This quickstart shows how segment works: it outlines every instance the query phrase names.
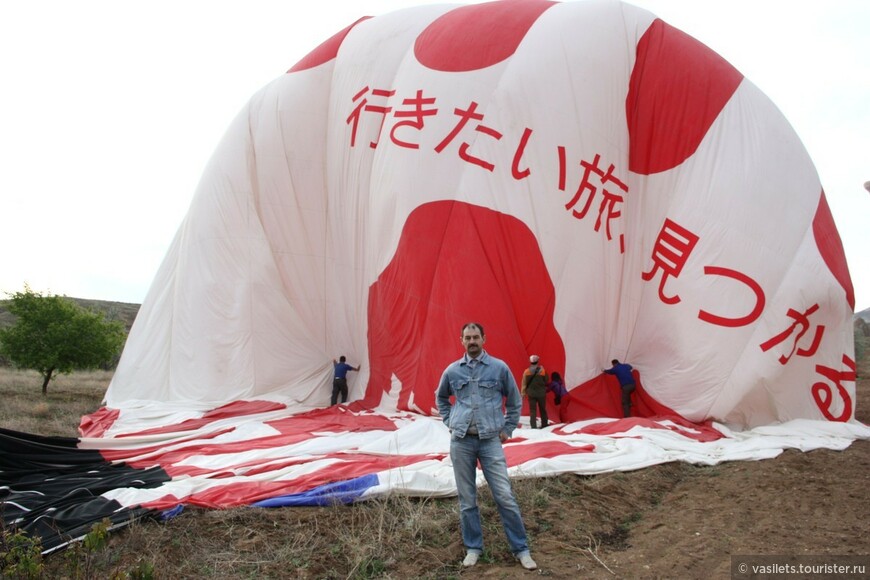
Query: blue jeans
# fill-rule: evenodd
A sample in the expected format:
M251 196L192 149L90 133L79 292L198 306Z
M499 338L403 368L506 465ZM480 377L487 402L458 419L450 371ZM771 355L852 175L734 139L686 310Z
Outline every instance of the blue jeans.
M502 444L498 437L483 439L473 435L467 435L462 438L451 437L450 455L453 465L460 505L460 523L463 542L468 552L475 552L479 554L483 553L483 536L479 509L477 503L476 467L479 460L486 480L497 506L511 551L518 557L529 552L526 532L521 516L518 504L512 491Z

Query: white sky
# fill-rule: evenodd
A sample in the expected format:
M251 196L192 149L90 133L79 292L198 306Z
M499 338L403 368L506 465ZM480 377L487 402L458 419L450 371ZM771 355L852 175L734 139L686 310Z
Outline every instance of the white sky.
M320 0L310 4L293 0L78 0L9 0L0 6L0 293L21 290L26 281L34 290L77 297L141 303L186 211L206 163L231 120L257 90L281 74L320 43L361 16L381 14L432 0ZM870 195L862 185L870 179L870 2L857 0L637 0L631 3L647 9L715 50L769 96L795 128L816 165L844 245L856 293L856 312L870 307Z

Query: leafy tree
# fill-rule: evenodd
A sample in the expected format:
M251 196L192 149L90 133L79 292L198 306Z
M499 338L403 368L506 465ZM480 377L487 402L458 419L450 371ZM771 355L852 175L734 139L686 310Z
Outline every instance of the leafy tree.
M113 360L119 353L125 341L125 329L121 321L108 321L102 314L82 308L66 297L35 292L25 285L24 291L11 294L6 308L18 318L14 325L0 330L0 353L18 367L39 371L43 378L42 393L46 395L49 382L56 373L68 374L74 370L94 369Z

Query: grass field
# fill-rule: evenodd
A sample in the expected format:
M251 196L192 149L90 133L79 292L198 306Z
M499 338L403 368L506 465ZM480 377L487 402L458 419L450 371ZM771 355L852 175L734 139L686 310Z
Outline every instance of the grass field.
M0 425L8 429L49 436L61 436L74 437L78 436L77 430L81 417L98 409L112 376L112 371L90 371L58 376L51 381L46 397L41 396L42 377L35 371L22 371L0 366L0 416Z

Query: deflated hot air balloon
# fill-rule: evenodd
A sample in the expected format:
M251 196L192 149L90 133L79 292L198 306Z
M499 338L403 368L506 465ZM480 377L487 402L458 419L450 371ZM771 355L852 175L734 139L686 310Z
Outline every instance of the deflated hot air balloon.
M490 349L518 370L536 352L574 388L600 376L601 365L614 357L633 362L649 399L692 421L718 420L746 427L793 419L850 420L854 406L853 292L842 249L818 176L800 141L776 107L750 82L712 50L645 11L620 2L513 0L466 6L426 6L359 21L338 33L253 97L231 127L206 171L184 224L151 289L107 397L108 406L125 410L132 400L217 404L278 393L305 407L328 404L331 359L339 352L367 362L351 393L368 409L383 404L430 415L439 374L459 352L458 327L477 319L488 328ZM580 408L565 419L597 413Z
M160 510L187 503L209 506L276 505L352 500L395 490L418 495L449 495L456 490L445 458L449 439L435 409L434 392L443 369L461 355L460 327L471 320L486 326L487 349L522 375L532 353L563 376L570 394L549 412L559 423L543 430L522 429L505 447L511 469L529 476L629 469L675 459L698 462L767 457L786 447L842 447L870 431L854 421L855 369L851 322L855 299L843 251L817 172L794 131L769 98L712 50L646 11L614 0L504 0L475 5L429 5L358 20L328 40L255 95L230 126L202 177L196 196L136 320L102 410L84 419L78 449L98 450L104 460L163 474L146 486L129 483L100 493L104 502ZM632 418L624 419L616 381L600 372L614 358L630 362L638 374ZM330 407L333 360L341 353L363 365L350 382L350 405ZM743 429L738 451L732 432Z

